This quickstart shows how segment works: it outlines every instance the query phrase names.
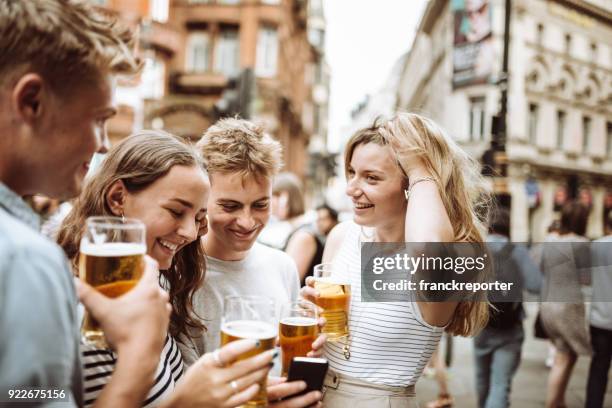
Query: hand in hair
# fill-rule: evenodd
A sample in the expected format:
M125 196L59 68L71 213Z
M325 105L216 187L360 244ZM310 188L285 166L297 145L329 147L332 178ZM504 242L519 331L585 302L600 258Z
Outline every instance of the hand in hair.
M238 362L234 363L239 356L254 349L256 345L255 340L241 340L232 342L212 353L208 353L203 356L190 367L170 398L161 405L165 408L172 407L194 407L215 408L240 406L255 396L259 390L258 382L267 376L274 354L274 350L268 351Z

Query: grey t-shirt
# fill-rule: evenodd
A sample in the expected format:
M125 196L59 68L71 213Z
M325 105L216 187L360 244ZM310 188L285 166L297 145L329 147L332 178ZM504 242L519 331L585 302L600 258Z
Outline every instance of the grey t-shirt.
M246 258L240 261L224 261L207 256L207 264L205 282L203 286L194 296L194 310L202 319L207 330L203 336L187 339L183 337L178 343L186 365L190 366L202 355L219 347L220 343L220 329L223 310L223 300L226 296L235 295L245 296L250 295L264 295L275 299L278 308L283 303L297 300L299 293L299 282L297 269L293 260L282 251L268 247L259 243L255 243Z
M38 218L19 197L0 182L0 275L0 389L2 400L6 399L8 389L31 387L50 389L58 387L68 388L72 395L69 403L51 404L38 403L32 405L47 406L73 406L82 404L82 377L78 343L79 333L77 318L77 300L72 275L62 250L56 245L38 233Z

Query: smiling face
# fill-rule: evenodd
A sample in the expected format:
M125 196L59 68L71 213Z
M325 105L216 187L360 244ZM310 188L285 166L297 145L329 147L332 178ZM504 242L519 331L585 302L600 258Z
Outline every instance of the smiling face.
M257 237L268 221L270 216L271 183L269 179L264 177L257 179L250 177L243 179L241 174L234 172L228 173L217 173L211 174L211 194L209 204L210 233L205 237L205 246L207 254L222 260L240 260L245 258Z
M134 194L127 193L125 198L124 211L125 217L139 219L146 225L147 254L154 258L159 264L160 269L168 269L175 254L185 246L207 232L207 205L210 188L208 180L203 171L197 166L186 166L174 165L166 175L158 179L145 189Z
M354 220L357 224L370 227L385 227L400 223L403 227L406 208L406 201L404 197L404 177L395 160L391 149L387 146L383 146L373 143L366 143L355 146L347 173L347 187L346 192L353 202Z

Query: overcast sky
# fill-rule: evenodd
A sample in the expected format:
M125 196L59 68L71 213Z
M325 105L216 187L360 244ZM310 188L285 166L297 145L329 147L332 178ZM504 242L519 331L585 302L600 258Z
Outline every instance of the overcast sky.
M372 94L382 86L397 58L410 48L421 15L428 0L324 0L324 7L327 24L326 53L331 72L329 131L329 140L328 147L333 151L338 151L340 146L349 135L341 135L341 128L350 122L350 111L368 94Z

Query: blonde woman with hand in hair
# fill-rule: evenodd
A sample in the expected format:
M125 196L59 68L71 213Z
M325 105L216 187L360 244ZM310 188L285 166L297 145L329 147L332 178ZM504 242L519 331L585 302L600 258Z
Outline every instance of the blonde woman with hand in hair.
M353 288L349 318L349 338L344 342L326 343L325 354L330 363L323 402L326 407L376 408L381 407L417 407L415 385L445 330L454 335L473 335L485 325L488 317L488 303L463 301L430 302L408 299L404 302L361 302L361 242L483 242L484 226L479 212L486 207L486 192L477 166L433 121L415 114L401 113L387 122L375 122L371 127L359 130L348 141L345 150L346 192L354 204L354 220L340 224L331 232L326 245L323 262L332 262L335 271L346 272ZM314 288L314 279L310 277L302 291L303 296L315 301L318 295ZM487 276L477 276L481 280Z

